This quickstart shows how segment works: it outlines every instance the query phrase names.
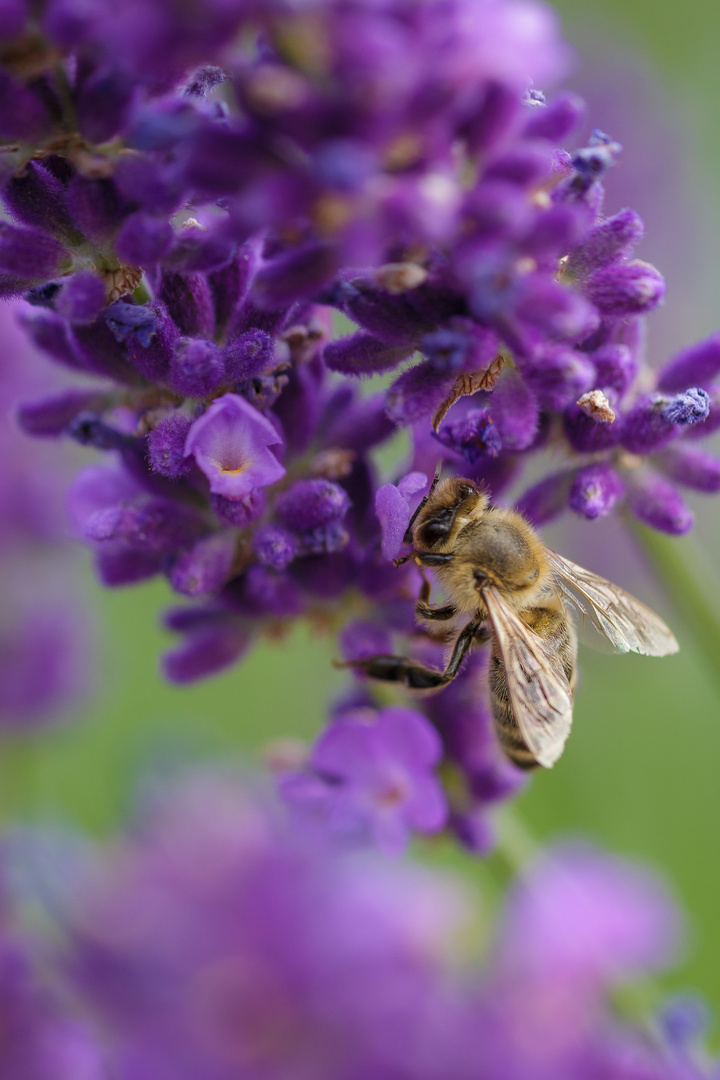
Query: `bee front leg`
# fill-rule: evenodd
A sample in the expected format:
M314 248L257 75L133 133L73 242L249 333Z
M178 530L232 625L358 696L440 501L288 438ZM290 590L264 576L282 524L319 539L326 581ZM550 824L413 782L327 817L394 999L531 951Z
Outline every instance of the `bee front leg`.
M445 621L453 617L456 613L456 608L451 604L440 606L430 604L431 583L423 572L421 567L422 583L419 597L415 607L415 613L418 617L429 620Z

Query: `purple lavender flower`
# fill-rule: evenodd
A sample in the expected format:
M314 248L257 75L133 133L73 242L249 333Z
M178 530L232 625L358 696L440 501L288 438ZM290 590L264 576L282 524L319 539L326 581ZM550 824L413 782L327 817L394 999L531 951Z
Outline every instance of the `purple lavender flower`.
M382 850L395 854L405 847L411 831L437 832L445 822L447 810L442 788L432 772L442 756L441 743L434 729L420 713L405 708L389 707L376 712L361 710L342 715L321 735L314 747L307 772L285 777L281 785L285 797L300 808L327 819L329 830L342 834L370 834Z
M82 474L72 495L76 532L93 546L101 579L113 587L161 574L190 604L167 619L181 640L165 662L169 677L184 682L233 664L256 639L297 618L340 629L359 618L401 639L401 652L441 654L417 632L412 605L422 582L413 566L393 567L422 491L417 477L443 469L487 487L495 500L512 497L536 524L570 510L591 520L622 511L671 534L688 531L693 519L679 489L718 490L718 464L697 445L720 425L720 355L716 336L673 357L655 376L645 365L645 321L664 299L665 280L642 256L643 223L633 209L603 212L603 178L622 152L615 139L596 128L587 145L568 152L583 106L572 94L551 94L569 55L550 13L530 0L412 0L209 3L133 0L117 11L55 0L41 14L12 10L0 63L1 190L7 220L0 231L0 293L25 296L24 329L50 359L94 384L24 405L23 426L46 438L63 436L115 457L112 469ZM464 707L462 730L478 728L469 744L448 729L449 689L421 712L440 735L448 789L456 782L449 823L477 851L489 844L488 791L514 786L495 760L484 685L476 712ZM396 432L410 437L408 456L392 465L398 484L380 482L377 454ZM379 372L390 374L387 390L361 394L360 381ZM23 70L12 59L34 41ZM335 314L351 324L333 336Z
M278 480L285 474L285 470L270 448L281 445L281 438L271 422L250 406L245 399L235 394L225 394L214 402L199 419L192 424L186 438L184 452L186 457L193 456L209 481L211 492L230 498L239 498Z

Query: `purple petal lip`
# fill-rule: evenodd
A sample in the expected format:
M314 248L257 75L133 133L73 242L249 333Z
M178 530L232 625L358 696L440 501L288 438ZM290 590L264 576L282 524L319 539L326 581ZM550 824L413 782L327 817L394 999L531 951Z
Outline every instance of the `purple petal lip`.
M185 456L194 456L199 467L208 478L211 492L231 498L240 498L256 489L273 483L285 475L285 469L270 448L282 445L281 437L271 423L239 395L227 394L213 402L206 411L191 427L185 442Z

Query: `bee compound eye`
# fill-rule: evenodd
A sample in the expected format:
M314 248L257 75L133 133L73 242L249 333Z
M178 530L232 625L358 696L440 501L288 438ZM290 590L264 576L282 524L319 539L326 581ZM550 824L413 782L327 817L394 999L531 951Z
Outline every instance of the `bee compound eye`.
M424 527L422 539L427 546L431 546L435 543L443 539L447 536L449 530L448 523L444 521L431 521Z

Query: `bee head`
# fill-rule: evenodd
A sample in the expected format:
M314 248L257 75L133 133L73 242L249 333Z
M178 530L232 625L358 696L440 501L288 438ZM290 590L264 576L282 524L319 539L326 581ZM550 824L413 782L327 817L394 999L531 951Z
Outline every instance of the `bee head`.
M456 534L471 519L483 514L489 504L488 496L469 480L455 477L451 477L441 482L430 497L418 516L413 532L413 545L420 550L434 550L451 545Z

